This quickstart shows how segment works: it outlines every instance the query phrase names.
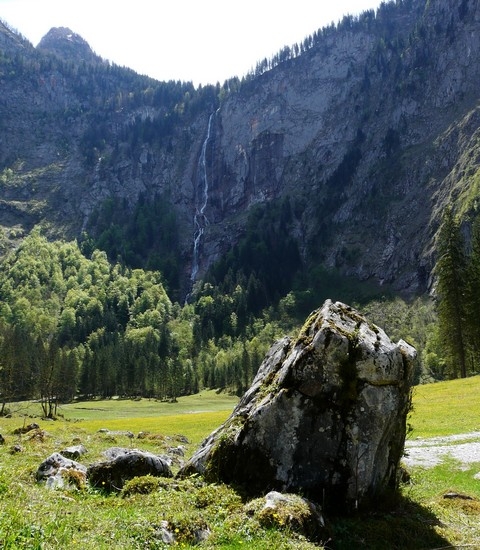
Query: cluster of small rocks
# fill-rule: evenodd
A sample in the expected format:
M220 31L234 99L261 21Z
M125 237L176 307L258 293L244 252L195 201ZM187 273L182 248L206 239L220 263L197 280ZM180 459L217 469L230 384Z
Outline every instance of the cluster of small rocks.
M27 436L27 440L31 440L44 441L46 436L46 432L40 428L37 423L33 423L14 429L12 434L18 437L23 436ZM24 452L24 448L18 441L10 446L10 454L15 454ZM6 445L7 441L4 436L0 433L0 445Z
M166 453L160 455L138 449L114 446L107 449L103 452L105 459L86 466L77 461L88 452L86 447L81 443L67 447L60 451L52 454L40 464L36 476L37 481L44 482L48 488L79 488L87 483L91 486L100 488L107 491L119 491L124 487L125 482L135 477L148 475L166 477L172 477L172 464L182 465L188 439L184 436L167 437L140 432L137 439L156 438L161 439L165 444ZM116 441L117 437L122 436L132 439L136 436L129 431L101 429L98 433L102 434L110 441ZM181 441L184 445L168 446L174 440Z
M107 491L120 491L126 482L134 477L146 475L169 477L173 476L171 469L171 460L166 456L161 456L141 450L116 447L110 448L104 451L105 460L91 464L88 467L69 457L81 458L87 451L83 445L77 445L52 454L40 464L36 474L37 481L46 483L48 488L79 488L88 482L91 486L100 488Z
M53 453L44 460L37 469L36 478L38 482L43 482L49 489L75 489L81 488L87 484L108 491L120 491L126 482L135 477L147 475L167 477L172 477L172 465L182 466L188 440L185 436L181 435L171 437L140 432L136 438L141 439L160 439L165 445L165 454L159 455L149 452L133 448L111 447L103 452L105 459L86 466L77 461L88 453L87 449L76 437L73 444ZM16 429L11 433L16 436L17 441L10 447L10 454L23 453L25 449L18 440L18 436L24 436L31 440L43 441L47 434L36 422ZM129 431L101 429L98 433L105 435L107 440L116 441L116 437L123 436L132 439L136 436ZM5 445L7 441L4 436L0 433L0 445ZM174 442L183 444L174 446Z

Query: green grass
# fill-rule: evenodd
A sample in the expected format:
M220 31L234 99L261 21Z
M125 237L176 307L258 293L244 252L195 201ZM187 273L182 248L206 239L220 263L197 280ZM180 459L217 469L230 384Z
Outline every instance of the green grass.
M95 400L84 402L77 402L61 406L58 411L60 421L42 423L42 427L53 435L80 437L86 434L93 434L102 429L113 431L130 431L136 436L140 432L148 432L169 436L184 435L195 445L199 444L207 435L225 421L238 401L236 397L212 391L204 391L198 394L179 398L176 403L162 402L148 399L132 400L113 399L109 400ZM11 406L14 419L0 418L0 433L7 432L35 420L35 416L41 416L41 409L39 403L21 403Z
M222 485L204 485L200 479L161 481L140 478L123 494L107 494L88 488L75 491L60 490L50 491L35 482L35 473L41 460L79 439L90 451L81 461L86 464L102 459L102 451L113 445L135 447L162 454L168 446L179 445L178 434L188 437L187 455L193 453L199 442L226 419L237 402L234 397L203 391L200 395L180 398L177 403L162 403L152 400L118 400L77 402L62 407L60 420L47 422L35 417L41 413L38 404L20 404L12 406L13 418L0 418L0 431L7 441L0 449L0 547L7 549L56 550L60 548L99 549L171 549L162 541L160 527L163 520L177 533L177 543L173 548L228 549L253 548L261 550L279 549L394 550L475 547L480 539L480 482L473 477L480 469L480 461L466 468L449 459L432 469L412 468L410 482L403 485L397 500L377 513L340 518L331 517L323 541L310 541L281 524L267 525L248 512L247 502L233 488ZM415 388L411 421L414 438L462 433L479 429L478 400L480 393L480 376L468 379L423 386ZM35 420L45 432L43 439L13 435L13 429ZM191 535L195 527L207 525L212 533L206 542L193 545ZM100 427L115 431L150 432L151 438L131 439L125 435L100 433ZM445 499L444 495L450 491L470 498ZM21 444L23 452L11 454L13 444Z
M417 468L412 471L412 479L410 483L403 487L403 494L411 502L421 503L423 510L427 510L431 517L432 531L445 540L453 548L479 548L478 544L480 540L480 482L474 477L480 470L480 456L479 462L466 467L448 458L442 464L430 469ZM449 494L457 494L456 498L445 498Z
M120 419L140 417L144 418L176 415L202 412L231 411L238 401L236 397L210 390L194 395L179 398L176 402L163 402L151 399L126 400L116 399L68 404L61 407L61 412L66 419L86 420L103 418L112 419Z
M237 402L238 398L211 390L206 390L194 395L181 397L175 402L166 402L153 399L120 399L116 398L105 400L93 400L60 405L58 411L59 417L72 421L97 420L114 420L155 417L204 412L231 411ZM9 406L12 413L16 416L26 415L35 416L41 416L41 408L39 403L29 402L25 403L16 403Z
M416 386L413 393L413 409L410 420L413 428L412 436L421 438L465 433L473 431L480 431L480 375L469 378Z

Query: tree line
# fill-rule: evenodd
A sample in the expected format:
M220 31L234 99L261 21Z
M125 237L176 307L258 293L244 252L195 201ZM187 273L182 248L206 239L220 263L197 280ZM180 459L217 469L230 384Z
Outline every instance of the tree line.
M244 300L242 288L238 288L235 296L229 299L205 291L196 303L182 305L169 300L160 271L128 268L119 263L110 263L105 252L95 249L87 256L83 254L77 242L49 241L35 229L15 251L10 252L0 263L0 412L5 412L8 402L35 398L41 401L46 416L55 416L58 404L79 397L85 398L136 397L140 396L164 400L195 392L205 387L221 388L239 394L249 385L268 347L284 330L267 316L251 318L249 327L239 332L233 309ZM207 318L221 318L225 307L230 307L230 329L224 333L225 324L213 328Z
M142 397L169 400L207 388L222 389L240 395L248 388L267 350L277 338L296 331L302 324L306 309L320 306L324 298L317 289L293 288L283 281L274 293L266 297L262 309L252 301L271 274L256 270L255 253L240 270L236 251L227 263L220 263L207 279L195 288L189 303L173 302L167 293L161 272L110 261L106 253L96 248L83 250L77 242L49 241L36 228L15 250L8 253L0 262L0 414L5 413L10 402L29 399L40 399L46 416L55 417L59 404L78 398ZM354 304L394 339L404 338L419 350L416 383L477 374L480 355L480 320L478 315L480 295L480 217L473 224L468 243L461 225L448 209L439 233L436 298L435 302L426 297L409 303L398 297L375 299L361 306L343 296L355 296L351 285L340 285L337 276L320 274L324 283L323 294ZM262 240L263 213L255 212L255 222L245 241L255 249ZM291 220L290 204L280 203L277 231ZM216 284L214 275L222 280Z

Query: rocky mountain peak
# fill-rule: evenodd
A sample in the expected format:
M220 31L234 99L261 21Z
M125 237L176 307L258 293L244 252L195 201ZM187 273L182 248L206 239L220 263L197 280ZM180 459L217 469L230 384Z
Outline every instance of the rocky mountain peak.
M42 50L47 51L67 60L82 61L94 61L99 59L88 44L79 34L75 33L70 29L66 27L54 27L42 38L37 47Z

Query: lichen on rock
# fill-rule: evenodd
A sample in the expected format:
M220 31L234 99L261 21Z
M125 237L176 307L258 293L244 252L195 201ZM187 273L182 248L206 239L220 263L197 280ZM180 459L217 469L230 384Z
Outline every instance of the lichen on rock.
M416 351L404 341L393 343L382 329L371 324L357 311L342 303L328 301L310 316L296 341L285 338L274 344L266 356L251 386L226 422L209 436L179 474L201 473L210 481L241 485L252 495L263 494L271 490L300 492L330 509L350 510L379 505L382 495L397 487L397 472L403 451L406 431L406 419L410 406L410 388Z

